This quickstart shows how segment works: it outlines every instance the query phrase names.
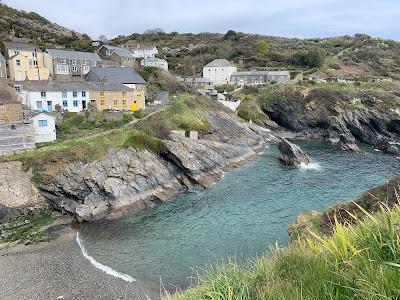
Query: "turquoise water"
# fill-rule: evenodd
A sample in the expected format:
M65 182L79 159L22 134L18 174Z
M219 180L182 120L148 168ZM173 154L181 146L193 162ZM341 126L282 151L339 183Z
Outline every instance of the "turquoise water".
M160 280L166 288L178 287L183 288L188 285L195 266L202 268L234 255L240 260L262 254L277 242L282 245L288 242L287 226L302 212L310 210L322 210L339 201L353 198L373 186L381 183L399 173L400 160L369 148L365 148L366 153L360 154L344 152L333 146L314 141L298 143L320 166L319 170L307 170L290 169L281 165L277 159L278 151L276 146L272 146L264 151L255 162L225 175L223 179L207 190L197 193L182 192L166 203L153 209L136 215L132 214L118 220L102 222L85 226L80 230L82 240L89 254L103 264L130 275L142 283L159 286Z

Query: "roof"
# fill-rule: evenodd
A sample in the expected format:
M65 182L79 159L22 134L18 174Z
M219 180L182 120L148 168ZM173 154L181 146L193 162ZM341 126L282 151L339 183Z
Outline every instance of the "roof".
M142 60L144 61L142 62L147 63L164 63L168 64L168 63L165 59L155 58L146 58Z
M290 72L288 71L269 71L268 74L270 76L289 76L290 74Z
M233 65L227 60L225 59L216 59L211 62L208 64L204 66L207 67L228 67Z
M99 82L93 82L89 83L90 86L90 90L99 91L110 91L127 92L132 91L131 89L124 85L119 83Z
M207 78L199 77L194 78L192 77L188 77L184 79L184 82L187 83L213 83L213 81Z
M104 47L114 52L118 55L122 57L130 58L134 58L134 56L132 52L128 49L126 48L113 46L107 45L103 45L99 50Z
M38 111L31 111L32 118L36 118L40 116L41 115L46 115L44 116L49 117L53 119L57 119L56 118L55 116L50 114L51 113L47 113Z
M59 81L46 82L48 81L26 81L22 84L23 86L23 90L33 92L46 92L77 91L86 91L90 89L90 87L88 83L81 81L57 82Z
M5 60L4 55L3 57L2 53L0 53L0 60Z
M69 50L51 49L47 49L46 52L51 56L54 58L72 59L79 60L102 61L101 60L101 59L97 53L88 52L76 51Z
M6 49L11 50L30 51L41 51L39 47L33 44L22 42L4 42L4 45Z
M235 72L230 76L268 76L266 75L270 72L266 71L244 71L242 72Z
M0 104L11 103L21 103L18 99L18 97L15 91L15 90L12 89L8 87L1 87L0 90Z
M164 104L168 103L169 99L169 92L167 91L161 91L157 96L155 100L154 101L160 102Z
M146 50L144 51L148 50L148 51L152 50L157 49L157 48L153 46L154 47L143 47L139 46L135 48L132 48L132 51L142 51Z
M146 84L146 81L136 72L132 68L124 67L107 67L103 68L99 67L95 67L90 70L85 79L89 82L100 82L104 81L112 83L129 84Z

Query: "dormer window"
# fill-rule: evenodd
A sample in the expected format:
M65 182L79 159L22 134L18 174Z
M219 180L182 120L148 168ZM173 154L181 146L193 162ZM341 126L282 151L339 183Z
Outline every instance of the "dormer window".
M66 64L66 59L61 59L61 63L64 64Z

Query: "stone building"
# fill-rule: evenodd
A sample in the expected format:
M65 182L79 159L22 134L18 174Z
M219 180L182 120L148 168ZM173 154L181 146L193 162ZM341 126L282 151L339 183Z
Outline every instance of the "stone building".
M254 86L266 84L271 83L281 83L285 84L290 82L290 71L244 71L242 72L236 72L232 74L230 82L233 84L248 86Z

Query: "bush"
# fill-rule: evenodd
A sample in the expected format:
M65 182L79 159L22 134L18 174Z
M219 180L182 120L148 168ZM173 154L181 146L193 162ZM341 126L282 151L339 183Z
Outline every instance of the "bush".
M263 112L255 101L243 101L237 110L238 116L247 121L253 120L252 121L260 120L264 120L268 118Z
M153 137L145 133L137 131L131 131L126 138L122 145L123 148L131 148L139 150L149 149L155 153L159 153L162 152L165 147L165 145L163 141L159 139Z

